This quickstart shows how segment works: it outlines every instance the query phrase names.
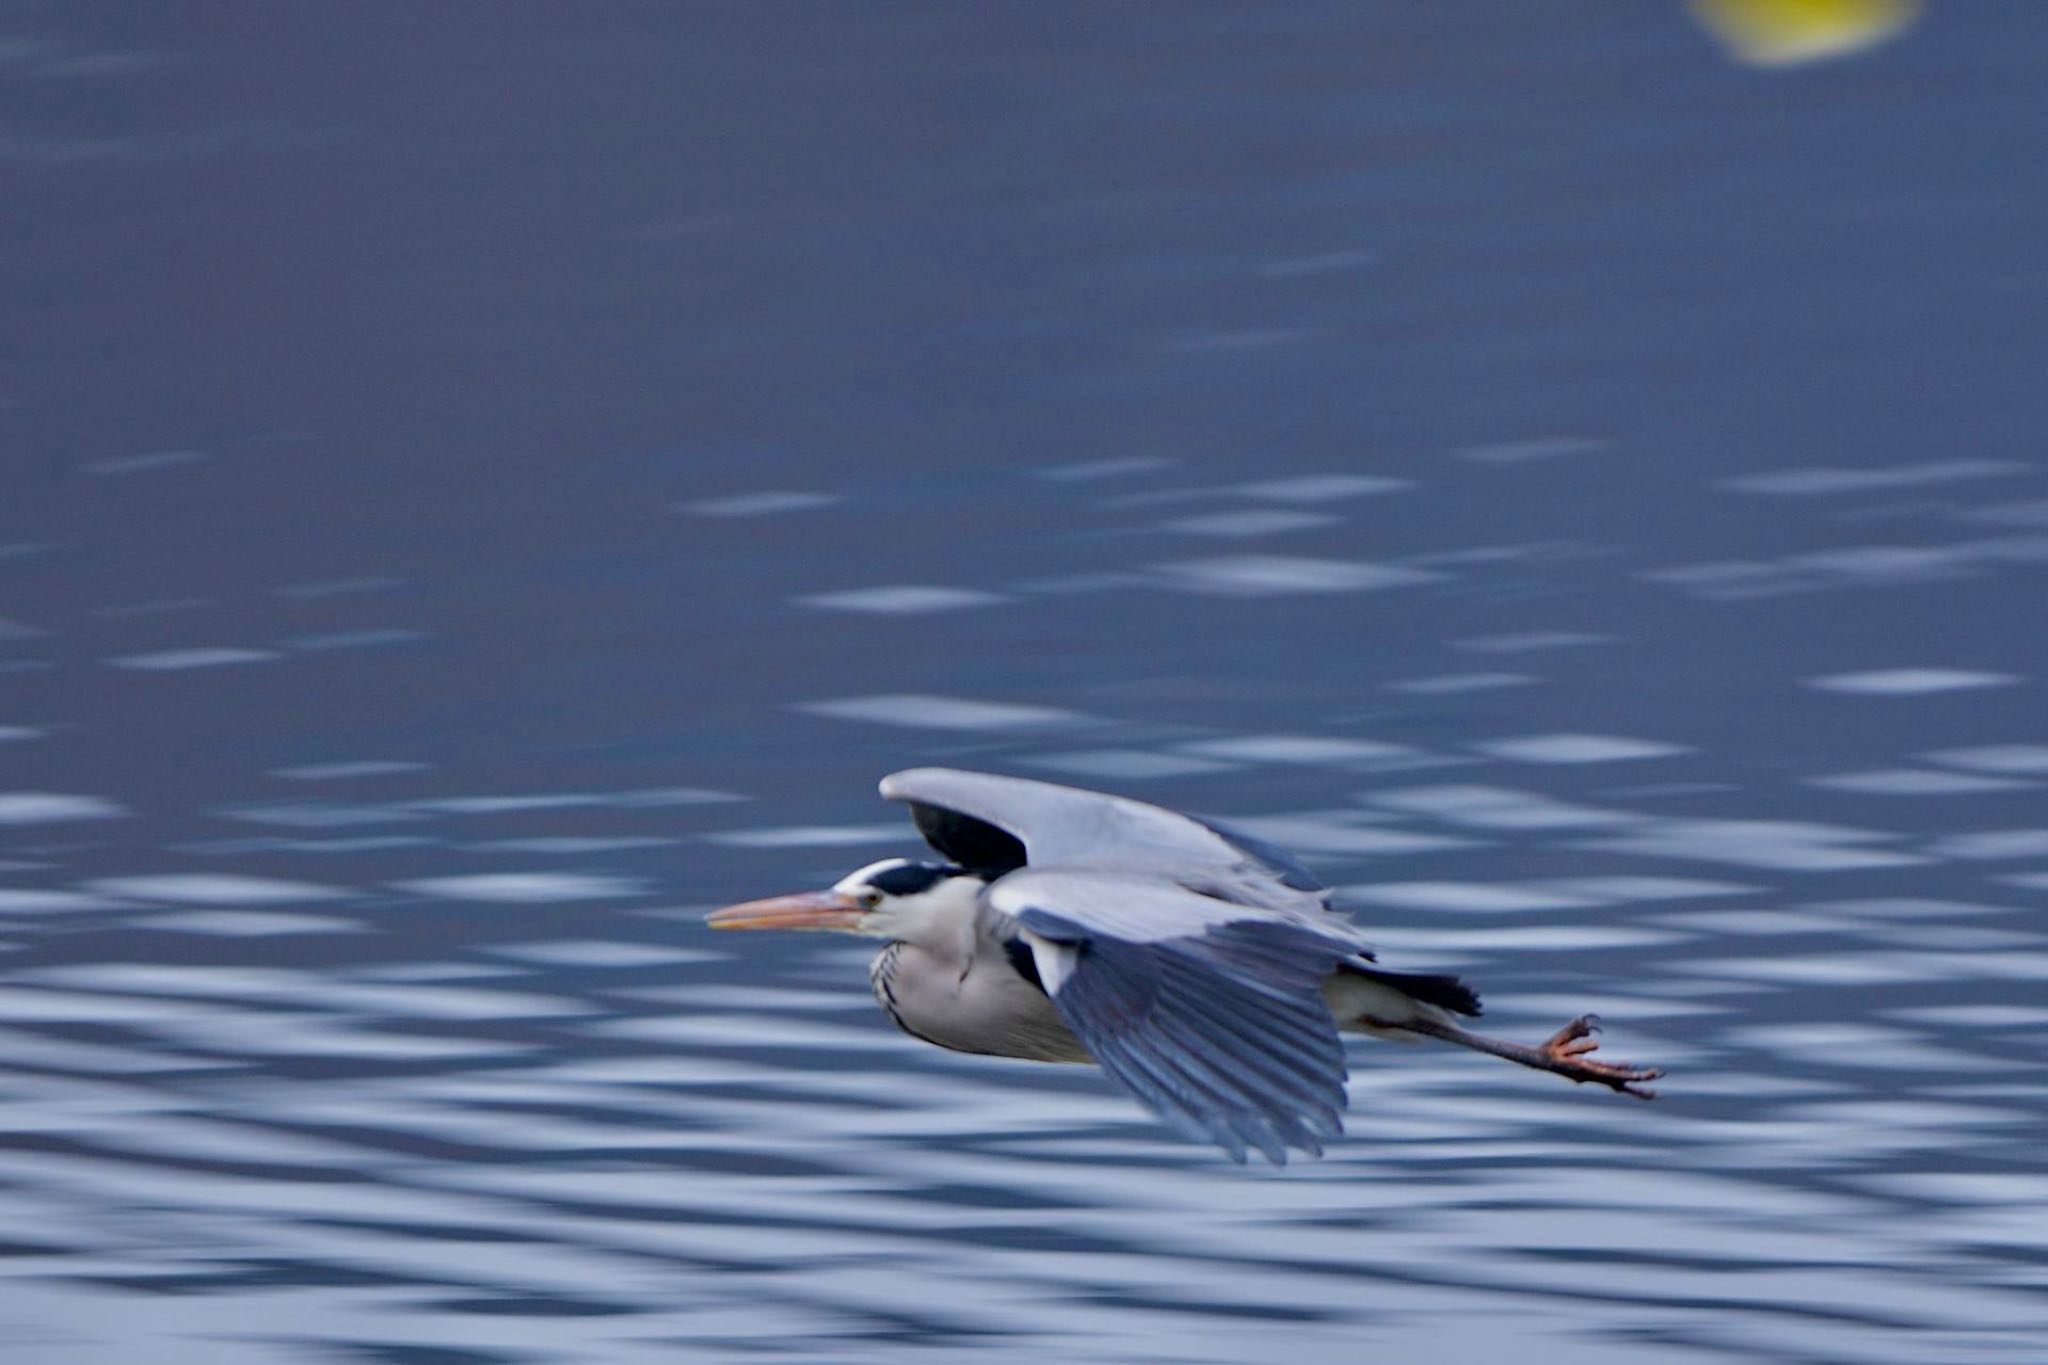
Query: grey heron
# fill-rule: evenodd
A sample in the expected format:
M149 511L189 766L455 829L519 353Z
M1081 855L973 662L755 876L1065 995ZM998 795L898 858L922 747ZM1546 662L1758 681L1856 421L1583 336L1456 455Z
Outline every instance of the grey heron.
M1123 797L1011 776L920 767L883 778L881 795L908 804L916 827L945 863L893 858L863 866L829 889L748 902L711 913L707 922L720 929L834 930L885 940L869 975L887 1017L912 1036L955 1051L1057 1062L1094 1062L1142 1104L1194 1139L1212 1141L1240 1163L1251 1148L1282 1165L1290 1147L1320 1156L1322 1141L1340 1135L1347 1072L1340 1031L1408 1041L1429 1037L1645 1099L1659 1070L1593 1059L1595 1019L1583 1015L1533 1047L1468 1031L1457 1019L1480 1014L1478 996L1455 976L1380 968L1361 931L1331 906L1329 890L1288 853L1229 826Z

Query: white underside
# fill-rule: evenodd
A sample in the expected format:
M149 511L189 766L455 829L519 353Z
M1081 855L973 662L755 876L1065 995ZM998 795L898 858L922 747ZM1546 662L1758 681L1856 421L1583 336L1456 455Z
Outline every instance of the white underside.
M1092 1060L1059 1017L1050 999L999 958L977 957L964 972L929 958L920 947L901 945L902 961L889 986L898 1022L914 1035L948 1049L1044 1061L1087 1062ZM1455 1022L1444 1009L1413 999L1393 986L1341 971L1326 979L1322 992L1340 1030L1398 1042L1416 1042L1423 1036L1399 1027L1410 1020L1450 1026Z
M1339 972L1326 979L1323 989L1324 996L1342 1031L1365 1034L1390 1041L1419 1042L1423 1036L1397 1027L1380 1027L1359 1022L1368 1018L1379 1024L1396 1025L1418 1019L1441 1025L1455 1024L1450 1014L1439 1007L1415 1000L1392 986L1347 972Z

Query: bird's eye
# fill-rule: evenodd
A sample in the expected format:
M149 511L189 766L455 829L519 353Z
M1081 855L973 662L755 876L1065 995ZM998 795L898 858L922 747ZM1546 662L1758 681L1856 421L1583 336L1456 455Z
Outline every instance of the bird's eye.
M883 899L881 891L870 889L861 893L858 899L861 905L868 910L878 909Z

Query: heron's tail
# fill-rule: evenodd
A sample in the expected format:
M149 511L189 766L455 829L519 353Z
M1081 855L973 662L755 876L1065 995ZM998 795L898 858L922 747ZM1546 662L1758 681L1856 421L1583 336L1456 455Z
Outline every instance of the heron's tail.
M1482 1013L1479 996L1458 977L1446 974L1396 972L1357 962L1347 962L1343 967L1348 973L1390 986L1415 1000L1466 1016L1477 1017Z

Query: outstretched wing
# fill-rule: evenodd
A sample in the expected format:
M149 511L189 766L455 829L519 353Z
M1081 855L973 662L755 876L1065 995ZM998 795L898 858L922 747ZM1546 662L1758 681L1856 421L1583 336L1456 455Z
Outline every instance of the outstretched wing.
M1200 893L1273 908L1321 909L1326 889L1308 870L1283 851L1227 827L1126 798L1046 782L953 769L917 768L892 774L881 781L882 796L909 803L919 830L940 853L976 870L1000 875L1023 866L1089 868L1156 876Z
M1321 1141L1341 1134L1347 1072L1337 1027L1320 991L1325 977L1359 951L1339 921L1310 919L1214 900L1153 879L1083 872L1025 870L992 884L985 901L1029 947L1040 980L1061 1018L1108 1074L1142 1103L1195 1139L1212 1141L1241 1163L1250 1148L1283 1165L1289 1146L1320 1155Z

